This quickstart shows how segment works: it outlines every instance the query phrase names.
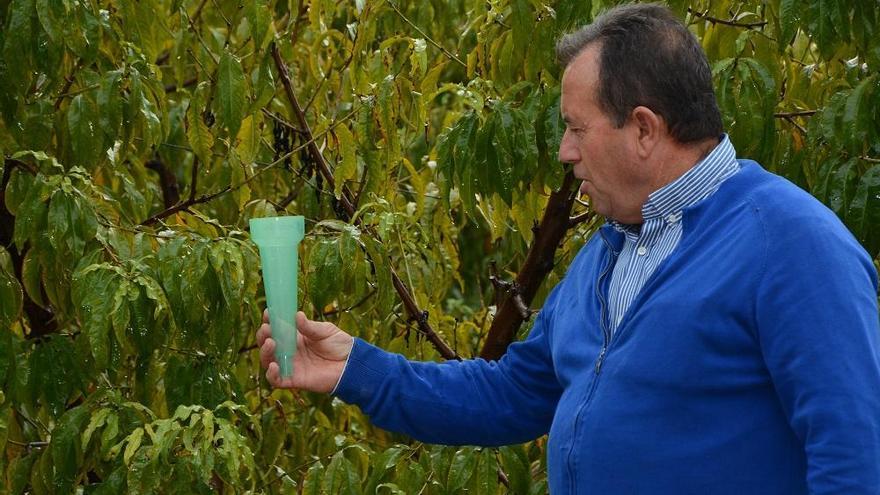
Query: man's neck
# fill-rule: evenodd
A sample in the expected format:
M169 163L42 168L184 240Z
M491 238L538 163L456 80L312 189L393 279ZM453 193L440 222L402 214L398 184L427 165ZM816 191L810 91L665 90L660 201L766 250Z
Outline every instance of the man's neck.
M652 185L652 193L673 182L691 169L706 157L720 142L720 138L710 138L698 142L683 144L672 142L663 150L661 156L658 160L657 175Z

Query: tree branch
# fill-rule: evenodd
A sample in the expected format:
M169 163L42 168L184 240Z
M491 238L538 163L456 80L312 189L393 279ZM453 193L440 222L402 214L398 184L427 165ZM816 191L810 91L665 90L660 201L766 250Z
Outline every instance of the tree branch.
M774 113L774 117L779 118L788 118L800 116L811 116L817 113L819 110L801 110L803 111L784 112Z
M687 11L691 14L699 18L701 18L713 24L721 24L734 27L738 27L752 29L766 25L768 21L763 21L751 23L742 23L735 21L716 18L708 15L708 13L702 13L688 7Z
M577 194L573 172L569 170L566 174L560 189L551 194L539 226L534 229L534 238L524 262L503 303L499 306L479 356L488 360L497 360L506 352L507 348L515 339L518 329L534 313L528 308L546 276L553 268L555 252L570 227L569 213Z
M335 189L335 179L315 140L302 108L295 95L287 67L282 58L277 46L274 42L271 47L274 61L287 97L295 114L299 127L302 131L304 137L309 143L307 148L319 171L326 181L329 189ZM402 281L394 269L390 267L392 282L394 287L400 297L409 316L417 321L419 329L445 359L461 359L450 347L432 328L428 322L428 316L427 312L420 310L410 291ZM338 215L343 220L348 221L354 217L356 210L354 204L351 199L352 195L348 187L344 186L339 200L345 215ZM372 229L366 228L367 232L374 237L379 237ZM354 224L360 224L359 218Z
M149 226L180 211L188 211L191 206L208 202L221 195L231 190L231 186L226 186L226 187L214 193L201 196L197 198L191 198L186 201L173 206L161 212L154 215L140 223L141 226Z
M163 202L165 207L169 208L180 202L179 187L175 176L157 157L146 162L145 167L154 171L159 175L161 188L163 193Z
M455 55L450 52L444 47L435 41L403 14L394 2L388 0L388 3L398 15L403 20L412 27L423 37L430 43L440 50L445 55L450 59L467 68L467 65L463 62Z
M588 211L574 217L569 217L569 228L573 228L580 224L590 220L595 216L595 212Z

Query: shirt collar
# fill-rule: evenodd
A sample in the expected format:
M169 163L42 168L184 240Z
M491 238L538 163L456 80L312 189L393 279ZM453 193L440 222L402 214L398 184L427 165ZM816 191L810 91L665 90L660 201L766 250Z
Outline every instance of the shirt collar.
M651 219L676 215L684 209L694 205L712 194L724 180L736 173L740 169L735 157L735 150L726 133L722 134L720 143L704 158L696 164L684 174L672 182L651 193L642 208L643 219L646 221ZM637 225L626 225L610 219L611 224L618 231L637 234L641 227Z

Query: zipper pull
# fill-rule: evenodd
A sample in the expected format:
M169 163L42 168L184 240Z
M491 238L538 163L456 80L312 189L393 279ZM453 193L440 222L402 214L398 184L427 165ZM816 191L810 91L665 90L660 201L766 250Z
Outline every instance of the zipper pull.
M600 372L601 368L603 364L607 349L607 346L603 346L595 364L595 372L597 376Z

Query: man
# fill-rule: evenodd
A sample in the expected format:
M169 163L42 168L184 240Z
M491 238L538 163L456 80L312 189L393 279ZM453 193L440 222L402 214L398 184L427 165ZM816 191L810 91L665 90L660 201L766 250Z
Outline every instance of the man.
M559 160L572 164L595 211L610 219L577 255L564 279L552 290L527 339L513 345L499 362L414 363L353 338L333 325L297 317L302 336L293 380L280 382L268 323L258 330L261 358L271 384L332 393L364 410L375 424L431 443L493 445L523 442L548 433L548 478L552 493L790 494L823 493L880 493L880 328L877 305L877 275L870 259L833 213L798 188L747 160L738 160L722 126L712 87L709 65L697 41L666 8L655 5L629 5L609 10L591 25L561 39L556 50L563 67L561 108L567 127L559 149Z

